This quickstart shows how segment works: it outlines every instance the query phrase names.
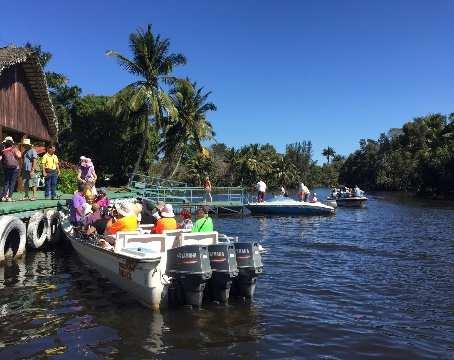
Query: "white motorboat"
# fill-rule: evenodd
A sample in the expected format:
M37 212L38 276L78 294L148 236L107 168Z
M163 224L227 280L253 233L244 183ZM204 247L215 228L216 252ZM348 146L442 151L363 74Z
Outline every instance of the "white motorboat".
M273 200L257 203L249 203L245 205L247 209L249 209L253 215L290 215L288 216L297 215L326 215L333 214L336 210L332 207L319 202L315 202L313 203L309 202L297 201L291 198L281 197L275 197Z
M255 243L231 243L228 237L220 237L217 232L203 233L193 233L183 230L168 231L164 234L150 234L147 224L136 232L121 232L116 235L115 247L109 250L100 246L97 238L90 238L74 229L70 223L67 214L61 212L62 231L82 260L95 269L117 286L129 293L145 306L157 309L168 306L171 301L172 295L169 290L173 284L179 284L184 295L190 305L201 306L205 285L214 273L218 272L224 274L223 278L224 283L219 285L219 280L213 287L222 288L223 293L219 296L223 302L228 301L230 286L234 277L242 278L241 284L251 282L249 292L243 291L245 297L252 297L256 279L262 268L259 245ZM238 255L238 265L235 256L239 252L243 255L245 246L251 249L246 251L252 255L246 262ZM226 247L225 254L217 248L222 244L229 246L229 255ZM217 246L213 259L210 247ZM245 263L243 273L241 262ZM212 277L217 279L221 276Z

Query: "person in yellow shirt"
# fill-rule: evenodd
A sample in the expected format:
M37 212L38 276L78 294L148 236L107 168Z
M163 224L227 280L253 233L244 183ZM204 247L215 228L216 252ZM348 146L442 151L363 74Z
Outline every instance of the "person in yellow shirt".
M173 213L173 208L171 204L166 204L162 209L160 213L160 217L157 221L153 232L157 234L161 234L166 230L173 230L177 229L177 225L174 212Z
M49 200L50 196L52 200L56 198L56 189L58 178L60 174L60 170L58 157L55 154L55 147L51 145L47 147L47 151L45 155L41 159L43 171L43 175L45 179L45 198Z

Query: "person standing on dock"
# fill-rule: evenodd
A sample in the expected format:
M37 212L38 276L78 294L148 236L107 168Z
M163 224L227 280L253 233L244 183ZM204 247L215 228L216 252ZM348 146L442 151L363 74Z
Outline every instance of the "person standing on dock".
M38 155L31 143L30 139L25 138L22 143L25 147L25 150L23 154L23 168L24 192L24 196L22 200L29 200L33 201L36 200L36 191L38 183L38 174L35 172L37 168L37 163ZM30 199L29 195L30 187L32 188L32 196Z
M257 183L256 187L258 192L257 198L257 202L260 203L265 201L265 195L267 187L267 185L261 180Z
M205 203L207 197L211 203L212 201L212 194L211 196L212 189L212 185L208 176L206 176L204 183L204 187L206 194Z
M2 196L0 201L7 201L9 202L14 201L12 197L15 188L17 177L19 173L19 159L21 158L21 154L19 150L15 146L13 138L11 136L7 136L3 142L3 149L1 153L1 160L4 172L4 183Z
M49 200L49 196L53 201L57 197L56 193L56 189L58 178L60 174L59 160L55 152L55 147L52 145L48 146L46 154L42 158L43 171L43 175L45 179L45 198Z

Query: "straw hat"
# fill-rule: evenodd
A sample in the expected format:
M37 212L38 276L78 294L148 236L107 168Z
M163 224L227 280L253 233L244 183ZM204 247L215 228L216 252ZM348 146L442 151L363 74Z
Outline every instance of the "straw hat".
M122 201L118 202L114 206L116 210L120 215L125 216L132 214L133 212L132 208L130 203Z
M32 144L31 145L31 140L28 138L24 138L22 142L23 145L26 145L31 146Z
M161 212L161 216L163 217L170 218L175 217L175 215L173 211L173 208L171 204L166 204L162 210Z

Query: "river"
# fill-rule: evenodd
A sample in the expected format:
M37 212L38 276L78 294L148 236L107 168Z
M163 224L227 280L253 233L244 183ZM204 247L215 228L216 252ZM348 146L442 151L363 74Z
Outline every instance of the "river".
M227 307L212 304L200 310L183 309L154 313L140 305L83 264L71 249L62 246L43 252L29 252L25 258L0 269L0 359L39 358L66 359L232 358L259 359L380 359L454 359L454 207L441 203L411 201L386 195L371 196L366 209L338 209L335 216L321 217L251 217L214 219L217 229L245 240L259 240L268 251L264 258L265 271L258 282L255 301L252 305L236 302Z

